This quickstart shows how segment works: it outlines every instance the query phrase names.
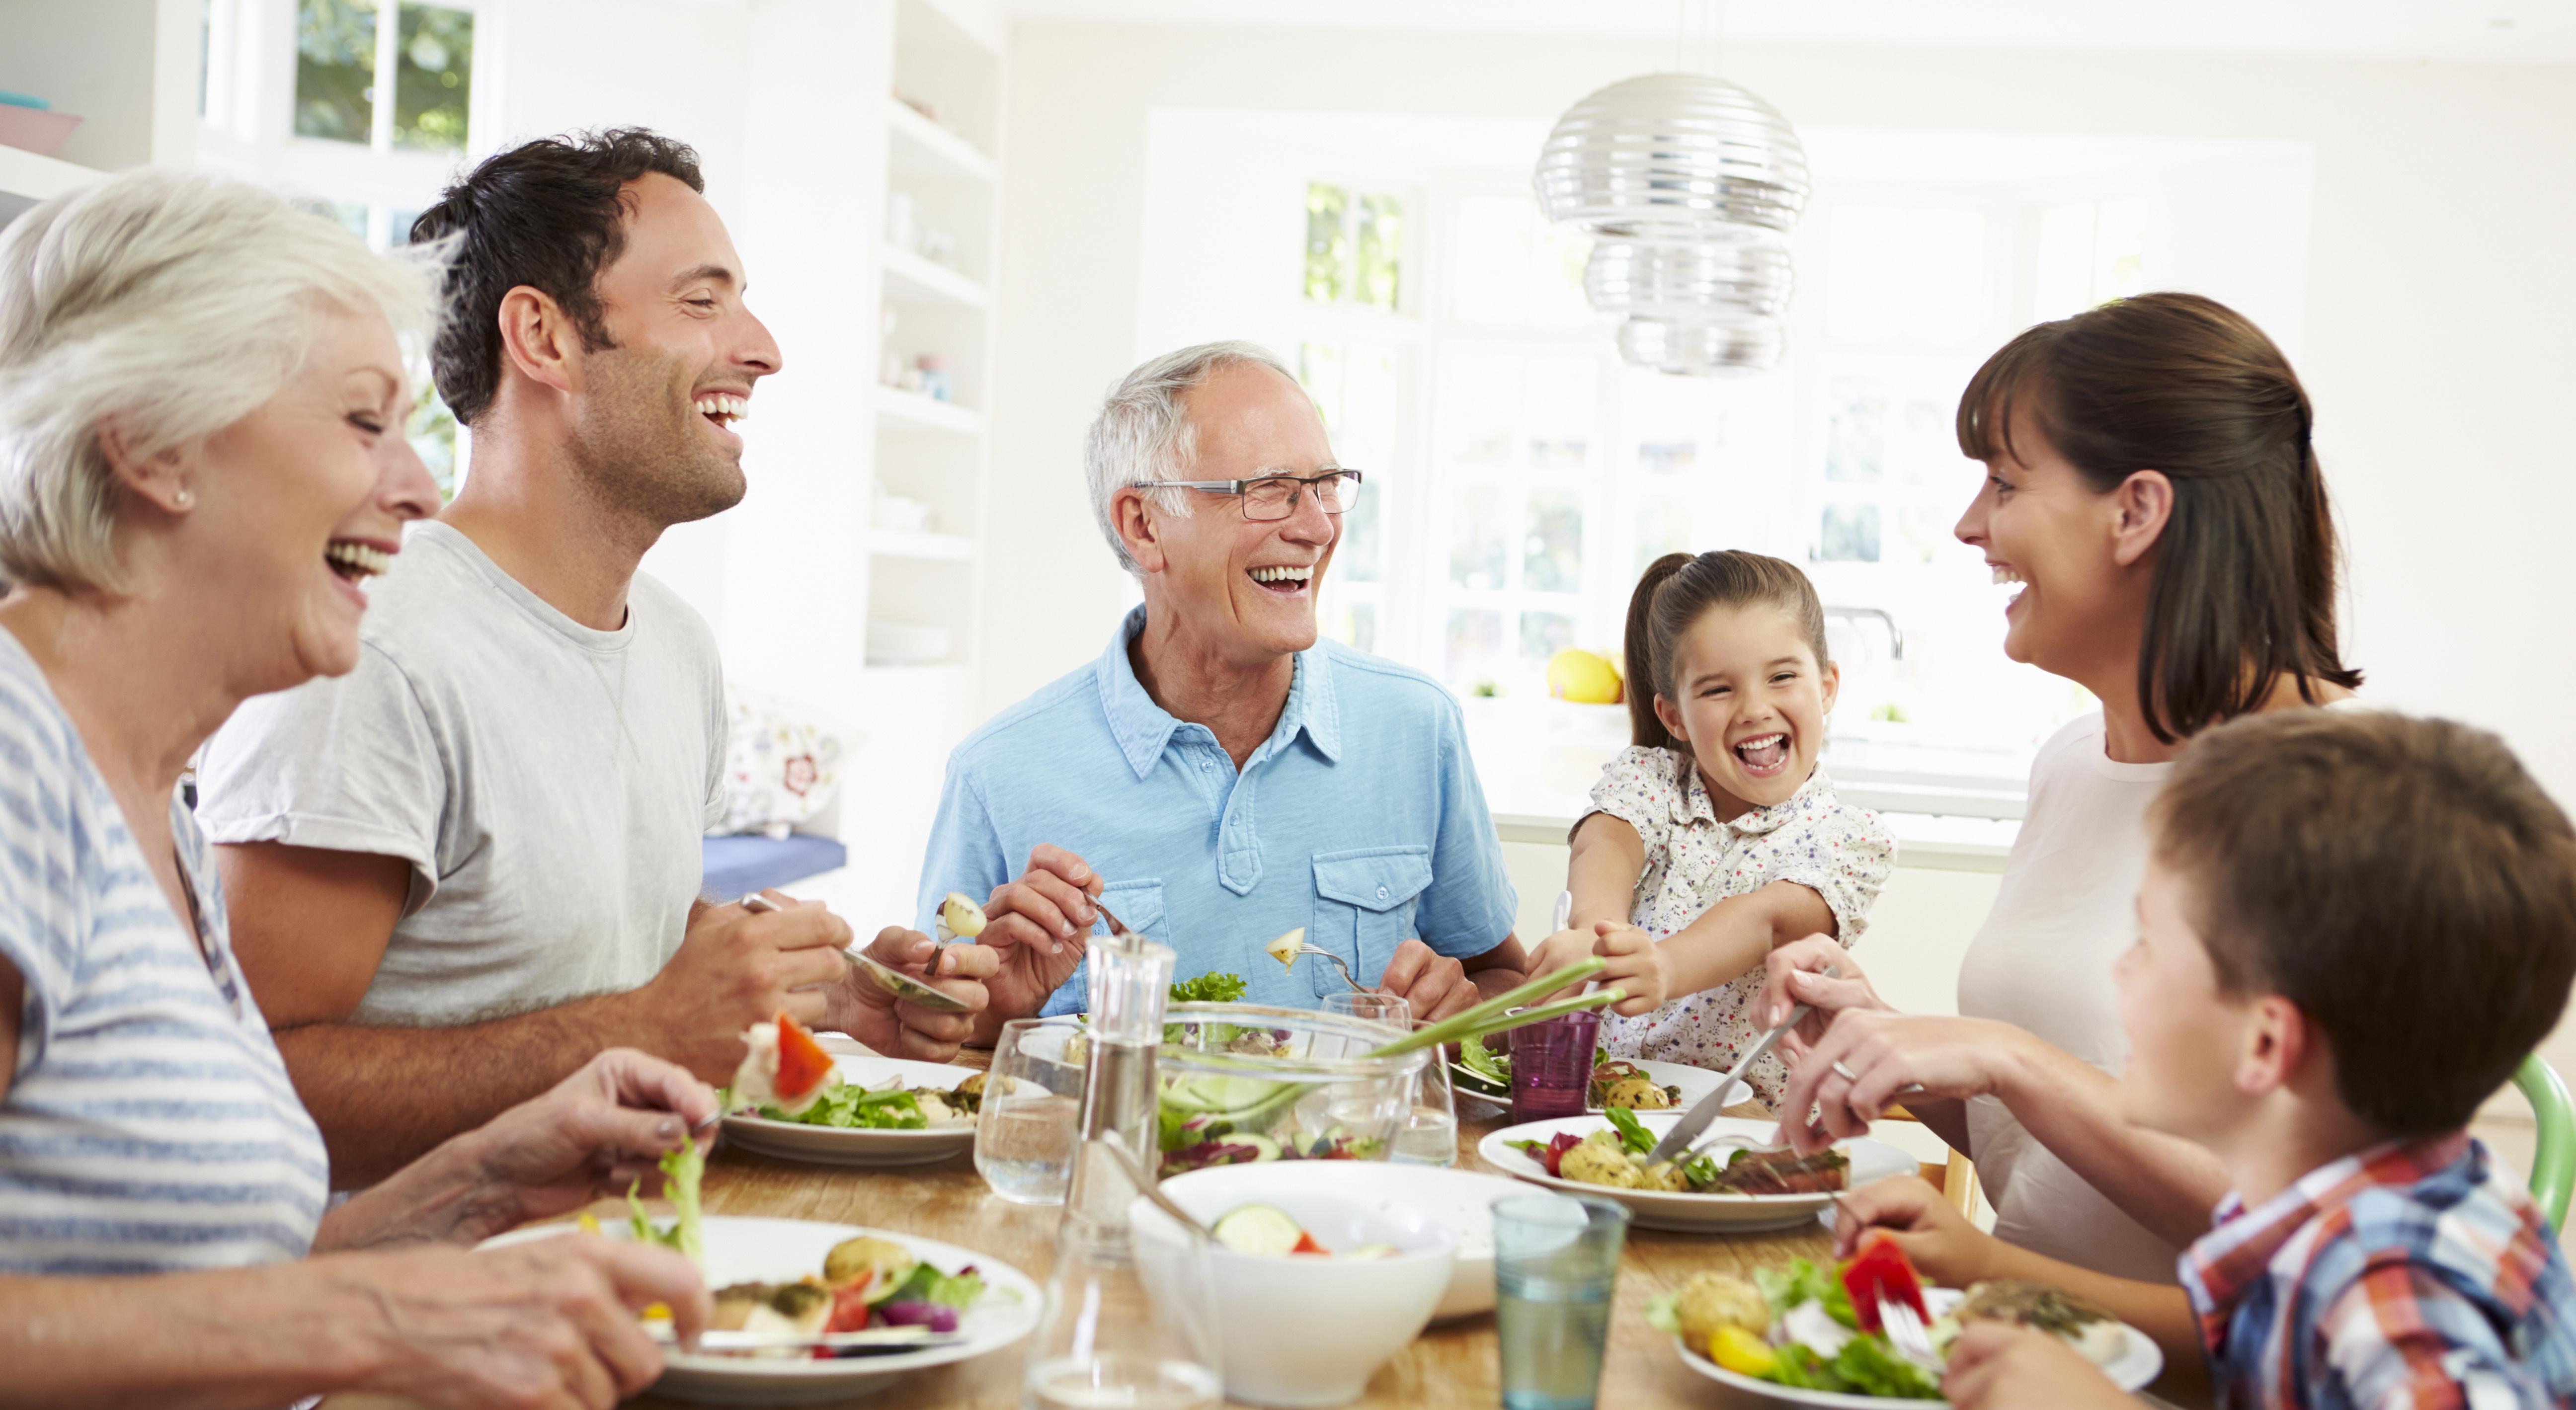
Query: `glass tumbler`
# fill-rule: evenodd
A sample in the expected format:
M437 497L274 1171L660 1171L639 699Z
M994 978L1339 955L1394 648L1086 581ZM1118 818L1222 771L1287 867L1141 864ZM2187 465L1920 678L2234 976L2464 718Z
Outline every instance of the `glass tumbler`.
M1078 1047L1068 1055L1068 1043L1086 1030L1069 1018L1042 1019L1024 1018L1004 1023L996 1041L977 1122L973 1156L976 1169L1000 1198L1025 1205L1061 1205L1065 1200L1076 1142L1085 1070Z
M1503 1410L1594 1410L1629 1211L1609 1200L1551 1194L1505 1196L1492 1204L1496 1260L1496 1324Z
M1586 1111L1600 1019L1597 1009L1569 1014L1510 1030L1514 1116L1519 1122L1583 1115Z
M1455 1094L1448 1059L1453 1049L1435 1049L1415 1085L1406 1123L1394 1139L1391 1157L1396 1162L1448 1167L1457 1163L1459 1144ZM1411 1026L1417 1031L1432 1025L1419 1020Z

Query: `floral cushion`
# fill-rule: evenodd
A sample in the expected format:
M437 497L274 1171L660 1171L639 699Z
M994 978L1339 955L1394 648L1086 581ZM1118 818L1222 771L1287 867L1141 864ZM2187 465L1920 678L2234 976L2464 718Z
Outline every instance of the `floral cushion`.
M730 726L726 771L729 797L725 822L709 831L716 834L760 834L780 839L828 807L839 785L844 744L840 735L797 706L730 681L725 684Z

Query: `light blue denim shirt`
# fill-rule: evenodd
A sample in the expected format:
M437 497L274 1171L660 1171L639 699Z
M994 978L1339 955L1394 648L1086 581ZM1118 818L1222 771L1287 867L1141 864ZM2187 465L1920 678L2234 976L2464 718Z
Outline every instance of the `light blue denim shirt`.
M954 750L919 885L918 925L927 932L940 899L952 889L979 898L1023 870L1035 845L1050 843L1079 854L1107 884L1101 900L1131 927L1178 950L1177 978L1224 971L1245 977L1248 1001L1306 1008L1347 987L1329 964L1307 957L1286 973L1261 948L1286 930L1306 926L1308 943L1344 956L1364 982L1374 982L1401 941L1418 936L1439 953L1464 959L1485 953L1510 935L1517 906L1453 699L1426 675L1326 640L1296 656L1294 682L1277 727L1237 771L1211 730L1164 712L1136 681L1127 646L1146 618L1141 606L1126 616L1101 658L998 715ZM1049 998L1044 1013L1076 1012L1086 1005L1087 967Z

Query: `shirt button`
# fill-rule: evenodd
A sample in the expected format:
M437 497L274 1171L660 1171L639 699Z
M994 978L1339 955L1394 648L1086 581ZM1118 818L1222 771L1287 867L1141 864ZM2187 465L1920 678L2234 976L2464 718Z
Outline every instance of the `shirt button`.
M1389 895L1389 888L1381 885L1377 890L1377 897L1381 900L1387 899Z

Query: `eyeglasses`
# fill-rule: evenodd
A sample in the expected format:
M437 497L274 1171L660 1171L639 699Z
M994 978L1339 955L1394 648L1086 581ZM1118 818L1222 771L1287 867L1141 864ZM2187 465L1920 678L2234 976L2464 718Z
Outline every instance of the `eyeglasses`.
M1128 487L1141 490L1172 488L1239 496L1247 521L1274 521L1289 518L1297 509L1301 489L1311 493L1321 511L1330 516L1344 513L1355 498L1363 477L1358 470L1338 469L1310 476L1276 475L1244 480L1214 481L1132 481Z

